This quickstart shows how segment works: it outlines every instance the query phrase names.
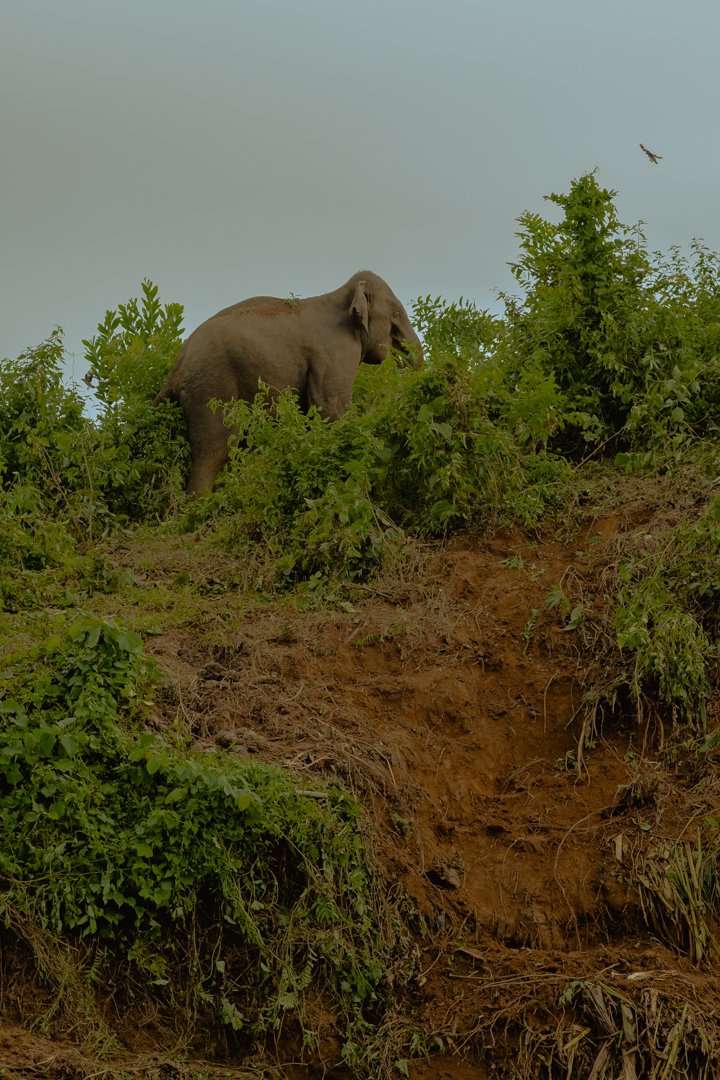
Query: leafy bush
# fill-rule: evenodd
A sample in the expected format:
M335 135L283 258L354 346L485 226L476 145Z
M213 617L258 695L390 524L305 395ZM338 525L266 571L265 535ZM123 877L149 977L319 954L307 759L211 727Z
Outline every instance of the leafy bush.
M493 360L469 368L459 356L446 353L431 358L420 371L384 374L384 391L371 407L376 433L386 446L387 465L378 478L376 497L385 512L410 532L422 536L439 536L459 527L486 526L513 515L532 525L556 500L555 484L568 474L565 462L547 457L543 448L558 419L558 399L551 379L521 380L512 388L504 382L504 373Z
M634 657L630 686L634 700L639 703L650 701L669 710L673 717L702 731L706 716L706 702L710 689L706 666L712 650L711 643L694 614L684 609L662 583L652 578L643 581L631 592L621 591L616 616L618 643L621 649L631 649Z
M158 287L147 279L142 282L142 300L132 299L107 312L94 337L83 342L96 395L102 407L98 428L103 451L97 478L111 514L134 521L156 521L162 519L180 496L189 459L189 452L180 411L169 402L154 408L152 401L176 359L181 340L183 308L178 304L160 305Z
M698 735L704 731L707 715L707 704L717 680L717 664L720 653L720 622L717 599L720 594L720 499L713 496L696 519L665 529L656 537L644 537L646 550L635 554L618 568L615 619L616 641L621 654L613 661L608 658L608 669L616 671L611 681L613 698L625 687L641 718L654 713Z
M350 414L328 425L314 408L305 416L290 390L280 395L271 413L266 407L265 391L260 392L253 403L235 402L227 412L228 423L232 425L236 442L231 452L231 463L215 496L188 511L191 525L206 513L217 514L219 537L233 547L262 546L274 562L281 580L340 578L349 581L366 575L378 561L385 547L392 544L391 524L371 500L372 475L382 466L386 449L374 434L370 417Z
M489 362L470 372L460 359L446 354L418 371L398 368L391 362L359 380L354 408L333 424L326 423L314 409L304 416L291 392L281 395L271 413L262 391L252 405L239 401L226 411L234 436L230 465L216 494L189 509L188 525L214 516L219 538L237 549L259 544L274 562L279 581L350 581L365 578L401 540L401 530L421 536L440 536L450 529L482 524L510 515L533 525L557 500L570 471L564 461L546 454L543 448L558 420L558 398L551 378L532 372L510 391L502 383L502 375Z
M478 310L474 304L461 298L456 302L449 302L440 297L425 296L417 299L412 307L412 320L417 332L422 338L429 354L435 356L453 356L470 366L474 366L492 358L505 329L503 320L484 310Z
M0 473L5 491L17 484L34 485L48 502L63 504L69 496L87 485L88 475L86 462L88 425L83 415L83 402L77 393L63 384L62 361L64 353L62 332L56 329L39 347L25 351L17 360L6 360L0 367Z
M619 222L613 200L617 193L600 187L592 173L573 181L569 194L546 197L563 211L563 220L556 225L529 211L519 217L521 256L511 269L526 294L521 298L506 297L507 331L501 344L509 367L521 372L529 363L552 375L567 401L567 414L554 445L577 458L592 449L643 449L675 441L676 445L701 423L718 428L719 331L718 259L696 243L688 260L675 249L668 260L649 254L641 228L630 229Z
M97 439L93 425L84 415L82 398L63 382L63 333L56 329L44 343L0 365L0 608L12 607L29 599L33 591L23 581L23 573L61 564L71 555L79 539L86 542L103 529L104 507L95 490L94 474Z
M171 406L154 409L149 398L176 356L182 311L178 304L162 308L157 299L157 287L145 281L142 304L134 300L107 314L94 339L86 343L104 412L99 421L84 415L85 402L76 389L66 386L63 376L63 331L55 329L46 341L0 366L0 607L10 609L32 603L32 586L24 579L27 572L65 564L77 550L131 520L159 520L178 499L189 454L180 419Z
M183 307L175 302L162 306L158 298L158 287L147 278L141 283L142 299L132 298L114 310L108 310L94 337L83 341L96 396L107 411L120 412L133 404L150 401L159 390L177 355L182 332Z
M136 729L148 706L143 700L158 677L137 636L111 622L86 616L63 626L26 657L15 657L0 704L0 823L5 841L0 856L0 911L11 926L30 923L49 933L112 943L112 956L128 956L158 988L187 972L189 940L202 938L208 951L197 957L197 994L213 1006L219 1019L251 1037L261 1038L288 1011L297 1012L311 983L327 988L350 1024L362 1024L364 1012L380 992L385 964L370 900L371 879L358 826L358 806L339 790L316 789L309 794L281 769L189 748Z

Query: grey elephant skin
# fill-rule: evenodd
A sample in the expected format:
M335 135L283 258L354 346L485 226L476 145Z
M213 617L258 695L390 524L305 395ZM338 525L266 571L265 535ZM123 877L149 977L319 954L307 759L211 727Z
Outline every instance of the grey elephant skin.
M187 339L164 386L155 399L156 405L168 398L179 403L185 417L191 449L192 466L187 489L190 495L210 491L228 457L228 432L221 409L210 410L209 401L254 400L260 380L269 387L269 404L286 388L296 389L302 410L307 411L313 404L328 421L337 419L348 409L360 363L380 364L394 347L411 356L417 367L422 364L422 346L403 306L383 279L370 271L361 271L333 292L305 299L266 297L253 297L222 310L200 325Z

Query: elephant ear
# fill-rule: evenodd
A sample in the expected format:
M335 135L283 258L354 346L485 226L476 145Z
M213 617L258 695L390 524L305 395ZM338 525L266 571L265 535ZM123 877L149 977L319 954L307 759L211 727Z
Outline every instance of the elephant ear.
M360 281L356 286L352 298L350 308L351 313L358 324L361 325L366 334L369 332L369 305L367 291L367 286L364 281Z

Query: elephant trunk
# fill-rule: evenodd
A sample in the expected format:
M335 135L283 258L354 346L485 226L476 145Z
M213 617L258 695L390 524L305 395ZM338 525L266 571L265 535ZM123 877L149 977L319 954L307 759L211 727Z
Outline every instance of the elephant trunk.
M424 358L423 348L419 338L414 333L412 339L405 338L398 342L396 347L404 356L408 358L409 363L413 368L418 369L423 366Z
M424 354L422 346L418 338L417 343L412 345L409 355L411 359L412 365L415 369L419 369L423 367L424 361Z

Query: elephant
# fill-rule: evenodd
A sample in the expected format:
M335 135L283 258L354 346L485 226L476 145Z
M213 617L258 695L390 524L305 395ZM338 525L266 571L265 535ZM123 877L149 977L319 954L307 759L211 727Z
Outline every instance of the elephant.
M191 470L186 492L193 496L211 491L228 457L228 430L221 410L211 410L209 401L254 400L260 380L269 387L269 406L286 387L295 389L304 412L314 405L329 422L338 419L349 407L359 363L380 364L395 347L410 356L416 366L422 366L422 346L403 306L383 279L370 271L360 271L334 291L304 299L261 296L247 299L218 312L200 325L187 339L165 384L153 401L156 405L169 398L179 404L185 416L191 451Z

